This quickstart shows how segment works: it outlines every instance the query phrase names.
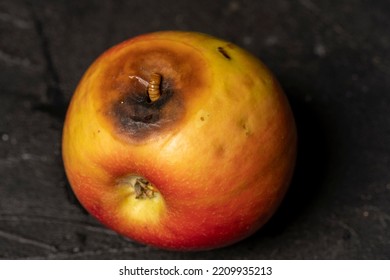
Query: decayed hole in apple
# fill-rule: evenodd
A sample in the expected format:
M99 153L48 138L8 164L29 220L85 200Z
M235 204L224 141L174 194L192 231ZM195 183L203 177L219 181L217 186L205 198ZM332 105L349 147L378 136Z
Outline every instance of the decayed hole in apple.
M150 102L154 102L158 100L159 99L161 95L161 91L160 87L161 87L162 76L158 73L152 73L149 82L145 80L138 76L130 75L129 78L134 79L132 78L138 79L136 80L147 88L147 92Z

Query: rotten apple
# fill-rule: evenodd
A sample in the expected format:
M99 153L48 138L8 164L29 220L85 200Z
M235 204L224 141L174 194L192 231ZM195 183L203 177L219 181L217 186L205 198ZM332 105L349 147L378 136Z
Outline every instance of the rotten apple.
M184 250L200 250L226 246L247 237L261 227L274 213L287 190L293 171L296 152L296 130L293 116L288 101L276 79L258 59L234 44L203 34L189 32L167 31L142 35L118 44L101 55L86 71L75 92L68 110L63 132L63 156L66 173L73 190L84 207L103 224L121 234L139 242L167 249Z

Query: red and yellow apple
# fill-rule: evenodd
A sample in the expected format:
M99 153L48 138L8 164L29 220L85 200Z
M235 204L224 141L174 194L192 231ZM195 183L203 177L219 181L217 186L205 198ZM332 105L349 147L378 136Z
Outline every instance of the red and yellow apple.
M287 189L293 172L296 150L296 130L293 116L288 101L275 77L258 59L234 44L203 34L189 32L167 31L142 35L118 44L101 55L85 73L76 90L69 106L63 132L63 156L66 173L73 190L84 207L103 224L121 234L139 242L167 249L182 250L202 250L226 246L247 237L261 227L277 209ZM152 100L151 92L158 95Z

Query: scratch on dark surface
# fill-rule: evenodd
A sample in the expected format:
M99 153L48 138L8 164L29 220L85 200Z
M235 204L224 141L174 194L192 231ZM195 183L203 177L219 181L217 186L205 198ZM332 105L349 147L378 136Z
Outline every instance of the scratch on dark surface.
M89 224L84 221L67 219L60 219L56 217L45 216L29 215L19 215L9 214L11 215L4 214L0 214L0 221L24 222L35 223L53 223L68 224L80 227L86 230L110 235L118 235L113 231L98 225Z
M10 23L16 27L22 29L27 29L31 27L31 23L23 19L17 17L8 13L2 12L0 12L0 21L6 22Z
M31 68L32 64L30 60L26 58L15 56L5 52L2 50L0 50L0 59L9 65L12 65L21 66L25 68Z
M383 228L387 228L387 227L390 222L390 215L380 209L380 208L373 205L365 205L363 208L363 209L367 216L369 216L371 212L375 214L380 224Z
M348 224L342 221L336 221L336 224L345 230L347 234L345 237L347 238L345 239L353 238L360 246L360 237L356 230Z
M299 2L301 6L302 6L308 11L314 15L316 16L319 25L323 25L324 26L329 27L337 34L342 37L348 38L347 42L352 42L357 39L355 38L348 33L342 26L342 24L340 24L332 17L333 16L323 12L313 1L309 0L300 0Z
M30 245L54 252L58 250L53 246L49 244L35 240L29 238L23 237L14 233L7 232L2 230L0 230L0 238L2 238L22 244L25 244Z
M65 118L66 111L67 107L65 100L64 94L60 87L60 80L59 75L52 56L49 39L45 32L44 25L42 21L35 12L33 8L31 2L29 5L33 23L40 42L42 54L44 58L46 66L46 92L45 101L38 104L34 106L34 109L44 112L55 118L60 121L60 129L62 128L62 124ZM69 184L65 184L64 187L68 199L71 204L77 204L76 201L77 201L72 190L71 189Z
M320 10L312 1L308 0L300 0L299 3L307 9L311 11L316 12L320 11Z
M33 8L31 2L29 5L33 23L38 39L40 43L42 55L44 59L46 68L46 102L42 102L42 103L35 106L35 109L45 112L58 119L63 120L65 116L66 109L66 105L64 95L60 87L60 80L59 75L57 69L53 60L49 39L45 31L43 22L38 16L35 12Z
M3 165L12 165L17 164L23 161L43 162L47 162L51 161L51 158L45 155L39 155L28 153L22 153L21 155L17 156L11 156L4 158L0 158L0 166Z
M79 258L96 258L100 256L106 256L107 254L116 255L126 253L138 253L141 251L154 250L154 248L144 245L139 244L132 240L126 239L127 246L120 248L102 248L91 250L85 250L74 252L62 251L51 245L41 242L25 238L13 233L6 232L0 230L0 237L23 244L33 245L50 251L46 254L42 255L37 254L37 255L29 257L29 259L64 259L68 258L72 259ZM35 215L0 214L0 221L5 221L23 223L27 222L32 223L68 224L87 231L123 238L113 231L103 227L98 224L96 225L84 221L68 219L63 219L55 217Z
M109 248L105 249L89 250L77 252L71 252L73 253L66 252L50 253L44 256L37 256L28 259L81 259L85 258L92 259L97 259L101 257L107 258L107 255L118 255L126 253L132 254L130 253L138 254L142 251L146 255L149 251L158 250L152 247L144 245L139 245L135 247L131 246L123 248Z

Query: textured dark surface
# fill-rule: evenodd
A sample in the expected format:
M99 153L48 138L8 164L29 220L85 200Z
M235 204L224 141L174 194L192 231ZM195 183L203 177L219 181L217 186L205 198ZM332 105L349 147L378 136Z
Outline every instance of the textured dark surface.
M27 258L88 259L298 259L390 259L390 86L389 82L390 66L390 5L388 0L368 1L329 0L203 1L147 1L91 1L38 1L2 0L0 6L0 259ZM227 248L206 252L189 253L167 252L137 244L119 236L100 225L81 208L70 191L63 169L60 148L61 133L65 110L79 79L90 63L107 48L125 39L143 33L163 29L181 29L205 32L231 41L246 48L264 61L280 80L291 102L298 125L300 141L298 163L292 186L279 211L265 227L250 238Z

